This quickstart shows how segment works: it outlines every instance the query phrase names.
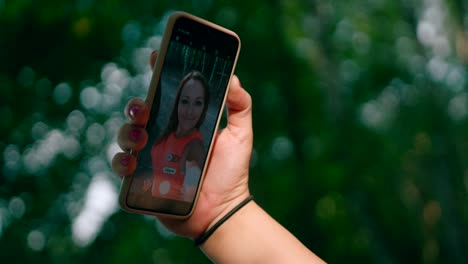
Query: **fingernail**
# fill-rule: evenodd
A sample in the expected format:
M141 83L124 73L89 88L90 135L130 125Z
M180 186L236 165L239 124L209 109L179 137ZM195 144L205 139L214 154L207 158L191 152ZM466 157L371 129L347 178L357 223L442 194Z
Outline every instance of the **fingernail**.
M139 140L142 132L140 130L136 129L132 129L129 134L130 139L135 142Z
M132 105L129 109L129 116L134 119L136 118L136 116L141 109L141 107L142 106L136 104Z
M151 54L152 55L158 54L157 53L157 51L155 50L153 50Z
M129 163L131 158L129 157L131 156L123 156L120 160L121 165L126 166L128 166Z

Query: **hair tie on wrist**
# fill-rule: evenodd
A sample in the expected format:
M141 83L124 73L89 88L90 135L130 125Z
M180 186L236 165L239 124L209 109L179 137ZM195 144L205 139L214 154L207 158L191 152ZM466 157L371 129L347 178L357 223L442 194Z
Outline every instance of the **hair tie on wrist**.
M199 246L205 242L223 223L238 211L254 198L253 195L251 195L243 201L224 216L214 225L202 235L195 239L195 246Z

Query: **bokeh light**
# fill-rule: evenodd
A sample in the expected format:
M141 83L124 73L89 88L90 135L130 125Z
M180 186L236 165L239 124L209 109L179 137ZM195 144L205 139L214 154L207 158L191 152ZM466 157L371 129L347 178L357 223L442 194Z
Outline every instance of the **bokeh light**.
M34 251L39 251L43 250L46 245L46 240L45 236L41 231L37 230L33 230L28 234L27 239L27 243L30 248Z
M122 39L125 44L129 46L136 46L140 40L141 38L141 29L140 24L136 21L129 21L124 27L122 31Z
M4 166L4 170L3 175L7 178L5 179L13 180L13 178L12 178L15 174L21 167L21 155L19 147L15 145L8 145L4 150L3 154Z
M450 117L455 121L460 121L466 119L466 118L468 114L468 94L464 92L457 95L451 99L448 105L448 112Z
M294 146L290 139L286 137L282 136L283 137L278 137L273 140L271 152L272 157L278 160L285 160L289 158L290 158L293 153L294 149Z
M59 83L55 88L53 92L53 98L56 103L60 105L62 105L66 103L71 99L72 95L72 89L69 84L65 83Z
M17 80L20 85L25 86L29 86L33 84L36 76L35 72L32 68L28 67L23 67L19 73L18 72Z
M80 101L82 105L85 109L91 109L91 110L98 107L98 106L101 102L101 95L95 87L85 87L87 88L83 89L80 95Z
M73 110L68 116L66 120L67 126L67 127L70 131L71 132L79 132L85 126L86 122L86 118L84 114L79 110Z
M112 181L108 178L113 177L105 173L101 173L94 176L89 186L86 194L83 208L76 218L73 220L72 229L73 239L76 244L82 247L86 246L94 240L97 234L109 216L117 210L117 192Z
M10 201L8 205L9 210L11 215L16 218L22 218L26 210L26 206L23 200L19 197L13 197Z
M106 135L105 130L102 125L101 125L98 123L94 123L90 125L87 130L86 133L87 142L91 145L102 145Z

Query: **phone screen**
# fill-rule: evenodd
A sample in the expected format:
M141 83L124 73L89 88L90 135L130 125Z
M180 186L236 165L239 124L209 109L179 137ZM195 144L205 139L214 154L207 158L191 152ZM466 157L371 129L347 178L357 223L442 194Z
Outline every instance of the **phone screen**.
M146 128L149 136L148 143L138 156L136 170L132 178L126 202L129 207L136 209L176 215L185 215L192 209L197 191L200 185L201 176L204 172L208 154L222 109L223 101L233 69L239 46L238 39L226 33L190 19L181 16L175 21L152 103L150 118Z

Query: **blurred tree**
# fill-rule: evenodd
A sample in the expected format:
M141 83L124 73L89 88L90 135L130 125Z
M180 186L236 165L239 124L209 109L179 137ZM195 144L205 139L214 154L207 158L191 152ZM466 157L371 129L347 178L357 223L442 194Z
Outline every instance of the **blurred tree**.
M241 54L236 72L253 97L255 142L251 168L251 188L258 202L311 249L330 263L352 262L379 263L464 263L468 257L468 137L468 103L466 66L468 62L468 4L462 0L373 1L250 1L246 2L201 0L149 1L108 0L40 1L0 1L0 151L2 155L0 185L0 259L20 262L81 263L148 261L156 263L208 263L206 257L188 240L172 236L152 218L128 214L118 210L116 199L120 182L110 171L109 160L117 148L114 137L117 129L124 121L122 110L129 97L145 96L151 72L147 63L151 50L157 49L167 16L171 10L185 10L236 31L242 39Z

